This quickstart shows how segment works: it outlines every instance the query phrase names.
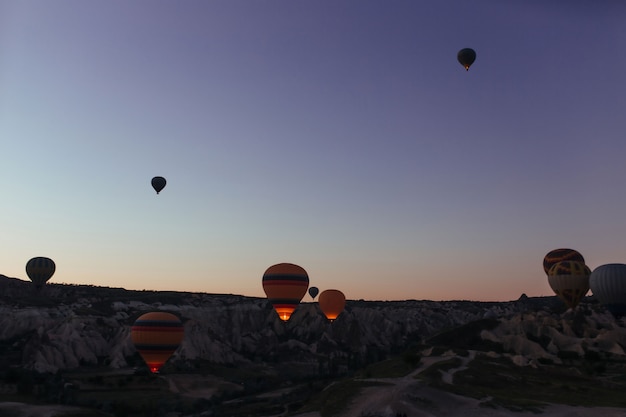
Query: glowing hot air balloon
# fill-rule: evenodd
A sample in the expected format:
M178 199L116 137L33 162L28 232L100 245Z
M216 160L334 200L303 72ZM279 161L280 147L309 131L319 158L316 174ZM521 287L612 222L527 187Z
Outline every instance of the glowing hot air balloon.
M158 195L162 189L166 186L166 182L165 178L159 176L155 176L157 177L152 178L151 182L152 186L156 192Z
M599 300L614 316L618 318L626 315L626 265L618 263L600 265L591 273L589 281L592 292Z
M315 298L318 294L319 293L319 289L316 287L310 287L308 291L308 292L312 299L316 299Z
M149 368L152 373L157 373L164 363L169 359L179 346L184 337L184 330L183 325L177 316L173 314L165 312L151 312L142 315L135 322L131 329L131 339L135 347Z
M583 256L576 250L564 248L556 249L549 252L545 256L543 262L543 269L547 275L549 271L553 265L562 261L575 261L585 263Z
M460 64L468 71L471 65L472 65L476 58L476 53L473 49L469 48L464 48L459 51L457 55L457 58Z
M288 321L293 312L300 302L307 291L309 280L307 273L303 268L297 265L289 263L281 263L269 267L265 272L262 279L262 285L268 299L273 306L281 320Z
M51 259L44 257L34 257L27 262L26 267L26 272L29 277L34 284L35 288L39 289L43 287L46 283L52 276L56 269L55 263Z
M332 321L336 319L343 311L345 307L346 300L344 295L341 291L333 289L329 289L324 291L319 295L318 304L321 310L324 314L328 320Z
M549 269L548 276L548 281L550 286L555 293L569 308L574 309L589 290L589 278L591 271L584 263L575 261L563 261L555 264Z

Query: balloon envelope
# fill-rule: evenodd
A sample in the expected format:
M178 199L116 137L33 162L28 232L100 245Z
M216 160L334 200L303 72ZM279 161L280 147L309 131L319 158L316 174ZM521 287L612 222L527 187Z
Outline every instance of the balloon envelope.
M457 58L459 62L466 70L467 71L476 59L476 53L473 49L469 48L464 48L459 51L457 55Z
M297 265L289 263L281 263L269 267L265 272L262 279L262 285L268 299L278 314L281 320L288 321L290 317L304 296L307 291L309 280L307 273L303 268Z
M590 275L591 273L590 269L582 262L578 261L561 261L551 266L548 272L548 276L567 275Z
M585 263L583 256L577 251L572 249L564 248L559 248L551 251L546 254L543 261L543 268L545 273L548 274L551 267L555 264L564 261L575 261Z
M316 287L310 287L308 291L310 296L314 299L318 294L319 293L319 289Z
M615 263L602 265L598 267L591 273L589 281L590 287L593 293L604 306L616 317L621 317L626 315L626 264Z
M152 178L151 182L152 186L153 187L157 194L165 187L166 183L166 182L165 178L159 176L155 176L157 177Z
M26 267L26 272L28 276L34 284L36 288L41 288L51 278L54 273L56 269L55 263L51 259L44 257L34 257L27 262Z
M156 373L178 348L184 337L184 330L183 325L177 316L173 314L165 312L151 312L142 315L135 322L131 329L131 339L135 347L149 368L151 372Z
M548 273L548 281L550 286L557 296L570 308L574 309L589 290L589 278L591 271L584 263L575 261L563 261L555 264L551 267Z
M345 296L341 291L333 289L329 289L324 291L319 295L318 304L321 310L324 314L328 320L332 321L336 319L344 310L346 301Z

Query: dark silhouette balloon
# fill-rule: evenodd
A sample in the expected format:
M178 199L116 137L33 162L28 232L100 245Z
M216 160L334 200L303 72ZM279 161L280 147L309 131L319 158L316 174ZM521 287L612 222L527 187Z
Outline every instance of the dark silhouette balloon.
M578 262L585 263L583 256L577 251L572 249L564 248L559 248L551 251L546 254L543 261L543 268L545 273L548 274L551 267L555 264L564 261L574 261Z
M166 185L166 179L162 177L158 176L157 176L153 178L152 178L151 182L152 186L158 195L162 190L163 190Z
M473 49L469 48L464 48L459 51L457 55L457 58L460 64L468 71L471 65L472 65L476 58L476 53Z
M28 276L34 284L37 289L41 289L52 276L56 269L55 263L51 259L44 257L34 257L27 262L26 267L26 272Z
M269 267L265 272L262 279L262 285L268 299L273 306L281 320L288 321L290 317L306 293L308 288L309 280L307 273L303 268L297 265L289 263L281 263Z
M336 319L344 310L346 301L345 296L341 291L333 289L329 289L322 292L319 297L318 304L321 310L324 314L328 320L332 321Z
M318 294L319 293L319 289L316 287L310 287L308 291L309 295L314 299Z
M169 359L179 346L184 337L184 327L178 317L173 314L165 312L151 312L142 315L135 322L131 329L131 339L136 349L152 373L157 373L164 363Z

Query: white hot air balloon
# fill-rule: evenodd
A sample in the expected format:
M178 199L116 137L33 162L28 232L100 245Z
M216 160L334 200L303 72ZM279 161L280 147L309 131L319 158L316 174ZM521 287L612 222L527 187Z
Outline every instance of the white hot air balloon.
M626 264L614 263L599 266L590 274L589 283L592 292L605 307L616 317L621 317L626 315Z

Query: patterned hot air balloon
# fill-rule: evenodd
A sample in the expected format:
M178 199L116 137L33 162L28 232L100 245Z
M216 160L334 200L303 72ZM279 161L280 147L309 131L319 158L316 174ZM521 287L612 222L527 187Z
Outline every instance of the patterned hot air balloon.
M316 287L310 287L308 291L308 292L312 299L316 299L315 298L318 294L319 293L319 289Z
M56 268L54 261L48 258L44 257L34 257L27 262L26 267L26 272L28 276L34 284L37 289L42 288L55 272Z
M281 263L269 267L265 272L262 279L262 285L268 299L273 306L281 320L288 321L294 311L306 293L309 283L309 279L305 270L301 267L297 265L289 263Z
M151 182L152 186L156 192L158 195L162 189L166 186L166 181L165 177L157 176L152 178Z
M626 265L619 263L600 265L591 273L589 281L592 292L606 308L610 312L617 318L622 317L626 315Z
M589 290L589 278L591 271L584 263L575 261L563 261L555 264L548 270L548 281L550 286L555 293L569 308L574 309Z
M472 65L476 58L476 53L473 49L469 48L464 48L459 51L457 55L457 59L462 66L468 71L471 65Z
M184 337L184 327L178 317L173 314L165 312L152 312L141 315L135 322L131 329L131 339L137 351L140 354L152 373L157 373L164 363L169 359L179 346Z
M583 256L576 250L564 248L556 249L549 252L545 256L543 262L543 268L545 273L547 274L552 266L557 263L563 261L575 261L585 263Z
M318 304L321 310L324 314L328 320L332 321L336 319L344 310L346 301L345 296L341 291L333 289L329 289L324 291L319 295Z

